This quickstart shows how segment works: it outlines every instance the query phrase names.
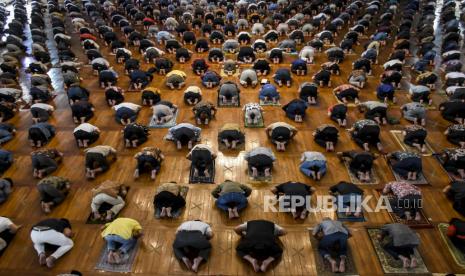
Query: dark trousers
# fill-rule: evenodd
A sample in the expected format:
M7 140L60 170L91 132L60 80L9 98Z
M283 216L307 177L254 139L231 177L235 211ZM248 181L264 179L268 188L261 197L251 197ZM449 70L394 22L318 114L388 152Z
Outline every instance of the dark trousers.
M42 184L37 186L41 199L41 201L46 203L51 202L52 202L56 205L60 204L65 198L67 196L53 186L48 184Z
M410 256L414 254L414 250L415 246L411 245L398 246L394 246L392 241L390 241L390 242L383 246L383 249L396 259L399 259L399 256L403 256L409 258L410 258Z
M331 255L331 252L337 251L337 256L346 256L347 254L347 243L348 235L344 233L340 232L339 232L334 233L329 235L326 235L319 241L318 246L318 250L320 254L323 258L328 255Z
M58 166L57 162L53 159L47 156L39 155L34 155L31 157L33 169L42 170L45 172L46 176L47 175L55 171L58 167Z

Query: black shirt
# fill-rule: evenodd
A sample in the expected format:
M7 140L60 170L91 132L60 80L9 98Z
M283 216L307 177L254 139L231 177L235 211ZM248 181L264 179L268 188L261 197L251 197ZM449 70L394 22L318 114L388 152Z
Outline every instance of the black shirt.
M224 29L224 33L228 34L230 32L234 35L236 32L235 25L231 24L229 24L225 26Z
M189 51L185 48L178 48L176 51L176 57L178 58L182 57L189 58L190 56Z
M238 54L238 60L242 60L243 58L250 57L254 59L255 57L254 51L252 47L247 46L245 47L241 47Z
M190 31L185 31L187 32L184 32L183 36L183 40L187 42L189 42L194 41L195 43L196 38L194 33Z
M451 198L455 201L459 201L465 198L465 182L461 181L454 181L451 183L451 187L447 194L447 196Z
M311 186L298 182L291 182L289 181L276 186L277 191L286 195L303 195L301 196L310 195L311 193Z
M317 72L314 77L315 81L322 81L326 82L330 80L331 73L329 71L325 70L320 70L322 71Z
M224 38L223 34L219 31L216 30L212 32L210 36L210 40L213 41L214 39L218 39L222 41L224 40Z
M56 219L52 218L50 219L46 219L40 222L33 226L34 227L38 226L43 227L48 227L58 232L63 233L65 228L67 228L71 229L71 226L68 220L66 219Z
M159 69L170 69L172 67L172 63L168 59L162 58L157 58L155 62L155 67Z
M209 51L209 58L216 57L223 58L223 52L221 50L217 49L213 49Z
M262 71L266 70L270 71L271 68L270 67L269 62L263 59L258 59L254 64L253 68L254 70L258 70Z
M363 194L363 190L351 183L343 181L342 181L337 184L329 188L332 193L337 193L341 195L352 194L359 194L359 195Z
M203 39L199 39L196 43L196 49L201 48L208 50L209 48L209 46L208 41L202 38Z

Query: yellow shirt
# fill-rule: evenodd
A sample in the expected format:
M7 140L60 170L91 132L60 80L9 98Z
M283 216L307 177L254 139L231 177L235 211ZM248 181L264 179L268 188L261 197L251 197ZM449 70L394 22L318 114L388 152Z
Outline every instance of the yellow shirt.
M178 70L173 70L166 74L166 77L169 77L173 75L178 75L184 78L188 77L187 76L185 72Z
M117 235L124 239L128 239L132 238L133 234L134 231L138 230L142 230L142 228L140 224L136 220L129 218L118 218L113 221L109 223L105 224L105 228L102 233L102 237L113 234L113 235Z
M240 128L238 124L234 123L227 123L225 124L224 124L220 131L225 131L229 130L240 131Z
M144 91L148 91L152 92L156 94L161 94L161 91L158 89L154 87L147 87L142 90Z

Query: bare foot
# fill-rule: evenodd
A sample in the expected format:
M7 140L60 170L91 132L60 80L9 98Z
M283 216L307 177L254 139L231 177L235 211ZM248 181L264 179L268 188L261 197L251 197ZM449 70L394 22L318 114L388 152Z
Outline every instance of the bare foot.
M345 264L345 257L341 257L341 259L339 267L339 272L344 273L345 271L345 267L346 269Z
M189 268L193 267L192 266L192 263L191 262L187 257L183 257L182 259L184 264Z
M255 258L252 262L252 265L255 272L259 272L260 271L260 267L257 260Z
M107 257L107 262L110 264L114 264L115 262L113 254L113 251L109 251Z
M46 253L41 253L39 256L39 263L40 265L44 265L46 264L46 260L47 258L45 254Z
M330 263L333 274L334 273L338 272L338 269L337 264L335 260L331 258L327 258Z
M134 172L133 176L135 179L139 178L139 171L137 168Z
M410 262L408 258L401 256L398 257L402 260L403 264L403 268L409 268L410 266Z
M56 258L52 256L49 256L46 260L46 264L48 268L52 268L54 266Z
M229 219L233 219L235 217L232 209L230 208L228 208L228 213Z
M411 259L410 267L412 268L416 268L417 266L417 260L416 258L412 256Z
M92 219L95 220L99 220L101 217L100 213L96 212L97 213L93 213Z
M192 271L197 272L200 264L202 261L203 260L202 257L198 257L194 259L192 267Z
M274 258L269 258L263 261L261 266L260 269L262 272L266 272L266 271L268 267L274 260Z
M415 221L421 221L421 215L419 211L418 211L415 216Z

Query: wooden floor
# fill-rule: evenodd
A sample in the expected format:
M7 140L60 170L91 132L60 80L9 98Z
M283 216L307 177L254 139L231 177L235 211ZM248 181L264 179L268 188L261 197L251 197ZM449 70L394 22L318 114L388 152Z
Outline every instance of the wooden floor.
M305 151L324 151L312 139L312 130L324 123L331 123L326 114L327 107L337 102L330 88L319 88L319 105L307 109L307 118L301 124L290 121L279 107L265 107L265 124L282 121L295 125L299 131L285 153L275 152L277 157L272 183L251 183L246 173L246 163L243 159L244 152L218 152L215 182L217 184L227 179L249 184L253 189L247 208L240 219L231 221L214 206L214 199L209 193L216 185L201 184L190 185L186 209L177 220L155 220L153 214L153 198L156 187L166 181L188 183L190 162L184 158L188 149L178 151L173 143L163 140L167 129L153 129L146 146L157 146L163 150L166 159L156 180L152 182L146 174L135 182L132 177L136 162L133 156L139 149L125 149L120 126L115 122L113 112L106 104L103 90L99 88L97 77L92 75L91 67L83 67L80 72L84 84L91 92L90 100L96 107L96 115L90 122L103 130L97 144L111 145L118 150L118 161L106 172L90 182L84 177L84 153L76 146L72 132L74 127L66 95L62 92L54 101L56 109L50 122L57 127L57 135L47 147L64 151L64 162L54 174L69 178L72 182L72 191L66 200L48 216L40 212L39 195L35 187L38 180L33 178L30 157L31 148L27 140L27 131L32 122L29 111L23 111L10 121L18 128L17 136L3 147L14 152L15 163L3 176L13 178L16 185L8 201L0 206L0 214L23 226L0 260L0 275L53 275L75 269L87 275L104 274L93 269L104 243L98 225L85 224L90 212L91 189L106 179L122 181L131 187L122 216L136 219L143 225L144 233L132 272L139 275L183 275L191 273L175 259L171 247L177 226L185 220L201 219L211 224L216 236L212 240L213 249L210 260L201 266L199 275L243 275L254 274L253 270L234 253L239 238L231 229L240 223L252 219L266 219L276 222L288 230L289 234L283 237L284 252L282 260L266 274L273 275L316 275L315 259L307 230L326 216L334 217L334 213L322 212L313 213L303 222L293 220L288 214L263 212L264 195L271 195L270 190L274 185L290 180L308 183L317 189L316 195L328 194L328 188L341 180L350 180L346 169L337 159L335 153L324 153L328 160L328 172L321 181L315 182L301 174L298 169L300 154ZM51 270L40 267L29 237L31 225L47 217L65 217L69 219L76 233L74 248L57 262L56 267ZM430 184L422 187L425 213L434 225L459 217L441 191L450 180L433 156L425 156L423 160L424 173ZM354 236L349 241L359 275L381 275L383 272L366 230L366 226L376 226L391 222L389 215L385 212L366 214L367 221L362 223L347 223ZM420 252L430 272L437 273L465 273L454 261L440 237L437 228L416 230L421 237ZM243 122L243 114L240 108L220 108L216 117L209 126L202 126L201 142L218 149L217 139L218 129L226 122ZM428 140L435 151L454 146L447 142L443 134L449 123L441 118L438 110L429 110L427 116ZM192 109L181 101L183 90L171 91L164 86L164 77L156 75L151 85L162 89L162 99L171 101L181 107L177 122L194 122ZM279 89L284 104L298 96L297 90L300 83L308 81L326 59L325 54L318 54L315 65L310 65L308 75L304 77L293 76L294 81L291 87ZM258 146L274 147L266 137L264 129L245 128L246 151ZM381 185L362 186L367 195L377 195L376 189L395 179L383 158L375 161ZM376 65L367 85L360 94L361 100L377 99L374 91L382 71L381 65ZM406 88L411 78L410 68L406 68L401 90L396 91L400 104L389 109L389 115L400 118L399 106L408 101ZM356 55L349 55L341 65L343 75L332 78L333 87L345 83L352 63L363 51L362 46L356 46ZM402 149L388 132L408 124L402 119L400 125L382 127L381 140L388 152ZM335 151L358 149L345 130L340 128L340 140ZM188 74L187 85L201 85L200 78L192 73L190 64L176 64L174 68L183 70ZM241 103L258 102L258 89L242 88ZM87 62L79 43L78 35L73 33L73 50L82 62ZM204 99L216 103L216 89L202 88ZM151 109L145 106L140 113L138 122L148 124L151 114ZM118 85L126 89L129 79L122 73L122 65L113 64L121 75ZM129 102L140 103L140 92L129 92L124 95ZM364 116L351 107L349 113L349 125ZM391 48L390 43L383 48L380 64L384 63ZM433 97L435 107L446 98L435 91ZM288 57L283 64L273 66L273 72L279 67L288 67L292 59ZM107 48L100 42L108 59L114 61ZM212 70L219 72L220 65L210 64ZM205 57L205 54L195 54L192 58ZM236 77L226 78L238 82Z

